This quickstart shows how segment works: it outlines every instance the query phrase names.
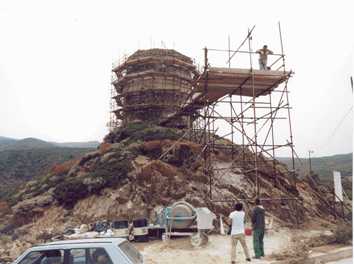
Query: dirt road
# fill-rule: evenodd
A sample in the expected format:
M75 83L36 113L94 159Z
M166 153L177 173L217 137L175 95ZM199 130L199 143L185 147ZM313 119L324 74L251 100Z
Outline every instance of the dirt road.
M142 253L144 255L145 263L150 264L158 264L162 263L167 264L184 264L188 263L201 264L230 263L230 250L231 248L229 236L214 235L209 237L209 243L205 247L199 248L193 248L190 243L189 238L184 238L174 239L167 242L157 241L151 242L147 244L134 244ZM289 245L291 237L290 232L285 230L274 232L267 234L264 241L265 243L265 251L266 255L278 252L285 248ZM245 263L245 257L242 251L241 245L239 243L237 250L237 263ZM246 237L251 256L254 256L251 236ZM257 263L261 263L263 261L257 261Z

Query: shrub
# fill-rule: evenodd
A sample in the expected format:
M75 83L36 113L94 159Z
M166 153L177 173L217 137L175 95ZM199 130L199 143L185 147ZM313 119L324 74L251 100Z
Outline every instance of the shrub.
M12 242L11 236L5 235L0 235L0 244L3 243L1 244L6 244Z
M342 244L346 244L350 243L351 240L352 242L352 225L351 223L347 223L347 224L342 223L341 225L340 223L334 231L334 242L337 243Z
M0 199L0 217L8 214L11 213L11 209L9 205L6 201L1 201Z
M111 144L109 143L102 143L99 147L99 151L101 155L105 154L106 153L110 150L111 146Z
M58 164L54 165L51 169L51 173L55 175L62 175L68 173L69 171L72 167L77 161L77 159L73 159L66 161L60 164Z
M95 191L98 191L105 187L115 187L120 185L124 179L126 179L129 172L132 168L130 163L130 159L122 159L124 160L117 161L107 166L107 164L101 164L103 165L97 167L90 175L91 178L99 178L104 180L104 184L100 187L99 188L95 188Z
M117 151L114 156L114 162L108 163L98 163L94 170L83 178L66 178L65 181L58 184L54 191L54 197L63 207L71 208L75 205L77 201L86 197L91 194L99 193L103 189L109 187L118 187L127 177L129 172L132 168L131 161L134 155L131 152Z
M155 126L153 127L149 127L145 129L137 131L131 135L130 139L133 140L137 140L139 139L143 141L158 140L168 139L175 140L179 139L182 135L181 131L180 131L176 129L163 127Z
M172 128L162 127L142 122L137 123L131 123L119 129L109 136L110 140L107 141L120 142L126 139L128 139L131 143L138 140L146 141L158 139L172 139L172 140L180 138L183 134L183 131L176 129Z
M70 179L58 184L54 191L54 197L58 202L66 207L70 208L73 207L78 200L84 198L88 195L88 187L79 179Z

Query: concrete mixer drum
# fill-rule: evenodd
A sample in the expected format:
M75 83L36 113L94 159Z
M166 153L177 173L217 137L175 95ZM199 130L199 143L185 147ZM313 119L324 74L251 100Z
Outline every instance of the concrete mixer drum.
M182 201L174 203L171 207L165 208L165 216L166 220L165 231L163 238L164 241L168 241L171 236L191 236L191 244L195 247L199 247L204 245L208 243L208 237L207 233L214 228L213 222L216 218L215 214L211 212L208 208L204 207L199 208L195 208L187 202ZM198 231L197 233L189 232L176 231L179 229L183 229L192 230L193 224L197 224L196 225Z
M195 222L196 218L196 214L195 210L193 206L186 202L181 201L174 203L171 207L170 216L168 221L171 228L176 229L184 229L189 227Z

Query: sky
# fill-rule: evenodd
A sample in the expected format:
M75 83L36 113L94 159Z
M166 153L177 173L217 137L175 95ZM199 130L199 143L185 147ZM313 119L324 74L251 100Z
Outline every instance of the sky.
M245 37L248 29L256 25L252 42L254 49L266 44L275 52L280 53L278 20L281 24L287 67L296 73L289 83L291 112L295 147L299 156L306 156L309 150L314 151L313 156L320 156L351 152L353 145L353 94L350 87L349 77L354 74L354 42L352 9L352 1L189 1L182 0L176 1L104 1L77 1L2 0L0 7L0 136L17 138L34 137L50 141L77 141L102 140L108 131L106 124L109 119L110 84L112 63L138 49L157 48L173 48L202 64L203 47L224 49L228 47L228 35L231 40L231 47L236 49ZM221 67L223 63L224 59L215 59ZM278 131L283 134L284 127Z

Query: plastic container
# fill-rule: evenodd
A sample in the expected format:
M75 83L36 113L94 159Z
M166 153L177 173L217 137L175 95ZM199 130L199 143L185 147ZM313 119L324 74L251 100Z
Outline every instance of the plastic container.
M245 228L245 235L247 236L251 236L252 234L252 229L250 228Z

